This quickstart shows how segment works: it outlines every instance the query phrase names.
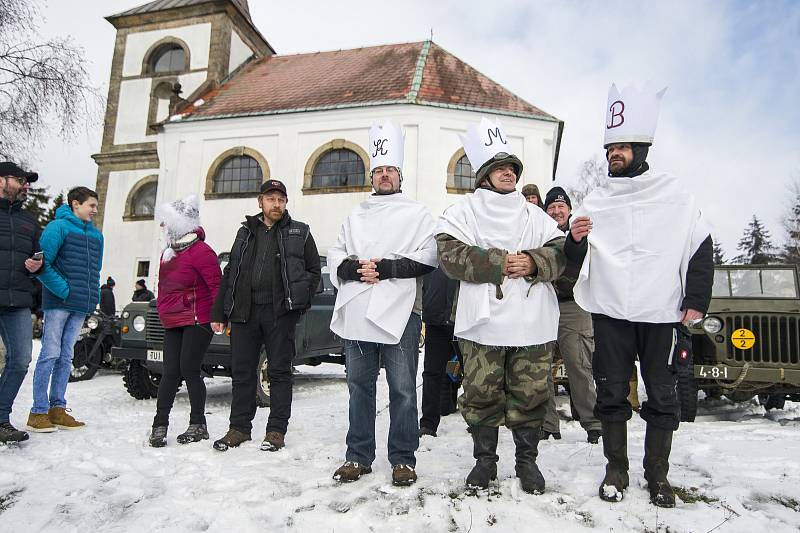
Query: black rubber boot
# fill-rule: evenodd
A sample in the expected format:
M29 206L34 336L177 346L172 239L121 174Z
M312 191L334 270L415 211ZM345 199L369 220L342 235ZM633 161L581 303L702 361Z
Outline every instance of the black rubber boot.
M673 490L667 479L673 431L658 428L648 423L646 430L645 443L645 452L643 464L644 468L644 476L648 484L651 503L659 507L670 508L675 507L675 498Z
M536 463L536 459L538 455L539 428L531 427L520 427L511 429L516 448L516 463L515 468L516 474L519 479L523 490L528 493L535 494L540 494L544 492L545 488L545 480Z
M607 460L605 476L599 488L599 495L602 500L609 502L620 502L624 497L624 492L630 483L628 474L629 464L627 453L627 421L621 422L602 422L602 441L604 454Z
M496 452L499 428L486 426L472 426L470 429L474 445L474 449L473 453L476 463L466 478L466 484L468 488L477 488L484 489L488 488L490 481L496 479L497 475L497 462L499 458Z

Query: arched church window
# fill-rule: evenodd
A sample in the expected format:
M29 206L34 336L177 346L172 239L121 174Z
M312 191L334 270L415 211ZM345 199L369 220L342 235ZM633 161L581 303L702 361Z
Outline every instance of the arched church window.
M152 217L154 213L157 189L157 182L151 182L141 186L134 196L131 205L131 214L136 217Z
M452 157L448 166L447 183L447 191L451 193L462 194L474 191L476 176L466 155L462 147Z
M258 193L263 180L263 173L261 167L255 159L247 155L228 157L219 167L214 178L214 187L213 192L218 193Z
M150 61L150 71L153 73L166 73L179 72L187 70L186 52L180 45L173 43L168 43L158 47L152 54Z
M123 219L127 221L148 220L152 220L154 215L158 182L158 175L150 175L139 180L131 189L127 197Z
M364 163L357 153L351 150L344 148L330 150L322 155L315 164L312 174L312 181L311 186L315 188L364 186L365 182L365 168Z

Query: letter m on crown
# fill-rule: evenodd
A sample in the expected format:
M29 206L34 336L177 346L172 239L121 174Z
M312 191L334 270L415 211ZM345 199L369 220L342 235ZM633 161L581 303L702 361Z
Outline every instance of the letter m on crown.
M495 127L494 129L490 128L487 129L487 136L488 142L484 143L486 147L493 145L495 139L499 139L502 144L507 145L507 141L503 137L499 127Z

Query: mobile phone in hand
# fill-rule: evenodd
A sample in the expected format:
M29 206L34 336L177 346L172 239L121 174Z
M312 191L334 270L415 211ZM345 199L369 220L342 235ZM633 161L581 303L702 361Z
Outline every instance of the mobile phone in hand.
M32 261L33 260L38 261L43 259L43 251L39 251L35 253L31 256Z

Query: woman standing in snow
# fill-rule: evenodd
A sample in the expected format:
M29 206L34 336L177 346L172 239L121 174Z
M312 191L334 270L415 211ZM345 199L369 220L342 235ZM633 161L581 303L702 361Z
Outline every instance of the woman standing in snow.
M185 381L189 394L191 409L188 429L176 438L180 445L209 438L204 414L206 391L201 372L201 364L213 334L210 327L210 309L220 283L221 273L215 252L204 241L205 235L200 222L196 195L191 195L186 198L160 205L154 214L162 229L166 245L161 257L158 287L157 309L165 330L163 348L163 371L158 391L157 408L149 441L152 447L165 447L170 412L182 377Z

